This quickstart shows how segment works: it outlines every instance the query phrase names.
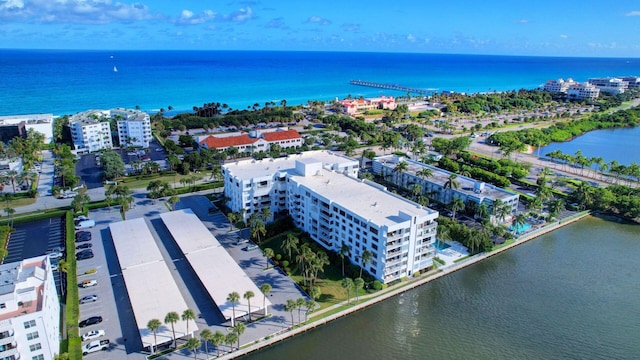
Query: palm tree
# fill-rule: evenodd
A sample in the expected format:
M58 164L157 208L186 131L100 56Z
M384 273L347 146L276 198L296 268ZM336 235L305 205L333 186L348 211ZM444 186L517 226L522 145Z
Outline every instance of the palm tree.
M186 322L186 331L188 335L189 333L189 320L193 320L195 319L195 315L194 311L190 309L187 309L183 311L182 316L181 315L182 320ZM193 334L190 335L193 337Z
M133 197L129 196L125 197L120 198L120 200L119 204L121 207L120 209L123 220L126 220L126 213L130 208L131 205L134 201Z
M296 307L296 303L295 300L290 299L289 298L284 306L284 310L288 312L290 312L292 323L292 327L295 326L294 318L293 315L293 311L294 311Z
M476 208L476 217L480 218L481 219L485 219L489 214L489 210L487 205L484 201L481 205Z
M229 232L231 232L235 223L240 220L240 216L239 214L234 212L230 212L229 214L228 212L227 218L229 222Z
M261 218L256 214L258 213L254 213L250 216L249 220L250 230L250 235L255 239L257 239L257 243L260 244L260 235L264 236L266 233L266 228L264 223Z
M4 210L4 211L10 218L10 228L13 228L13 215L15 214L16 210L13 208L9 207L5 207Z
M249 290L244 293L243 298L247 300L248 304L248 307L249 321L251 321L251 306L250 301L255 295L255 293Z
M564 206L564 202L561 198L556 200L552 201L548 204L548 208L550 216L552 217L556 217L560 212Z
M197 349L201 346L201 342L199 339L195 338L190 338L186 344L186 346L189 350L193 351L194 356L194 360L196 359L197 355Z
M208 343L212 340L213 336L213 334L211 330L204 328L200 333L200 338L202 342L204 342L205 347L206 359L209 359L208 347Z
M286 237L282 243L281 248L284 251L288 253L288 256L289 260L292 260L292 252L297 250L299 242L299 240L294 234L290 233L288 233Z
M312 299L307 299L305 302L306 311L305 314L305 320L306 322L308 318L308 314L314 310L318 305L318 303Z
M455 219L457 211L463 210L465 208L465 204L463 200L462 199L458 197L454 197L452 202L449 205L452 212L452 218Z
M396 164L396 165L393 170L393 173L396 173L397 178L396 183L399 187L403 187L402 178L404 172L408 170L408 163L405 161L401 161Z
M448 198L450 198L451 197L451 193L453 189L458 189L460 185L459 186L459 182L455 179L457 178L457 174L452 173L444 184L443 188L446 190L448 189L447 193L449 194Z
M416 184L413 184L411 189L414 199L418 199L419 197L422 193L423 192L422 185L418 183L414 183Z
M264 316L267 316L266 297L267 295L271 290L272 288L270 284L266 283L265 283L260 286L260 290L263 294L263 302Z
M363 289L364 285L364 281L361 277L357 277L359 278L354 279L354 289L356 300L356 304L359 300L359 296L358 293L360 289Z
M176 195L172 195L168 200L171 205L173 211L175 211L176 205L180 200L180 197Z
M167 324L171 324L172 331L173 335L174 349L176 346L176 337L175 332L174 325L178 320L179 322L180 317L177 312L170 312L165 316L164 323Z
M420 177L422 179L426 179L433 176L433 170L429 168L425 167L422 168L422 169L416 172L416 176Z
M244 324L240 322L235 325L235 326L231 328L232 333L233 333L236 335L237 339L237 347L239 350L240 346L240 336L245 332L246 328Z
M269 266L268 260L271 258L273 258L275 255L274 250L270 248L265 248L263 251L263 253L265 257L265 268L268 268Z
M347 296L348 304L350 304L350 292L353 287L354 287L354 283L352 279L348 278L344 278L341 283L341 286L346 289L347 293Z
M298 322L300 325L301 321L301 311L304 306L305 306L306 300L305 298L298 298L296 301L296 307L298 311Z
M147 328L151 331L152 331L154 338L154 343L152 347L152 353L156 353L157 341L156 337L157 333L157 330L161 327L162 323L157 319L150 319L147 325Z
M342 275L344 278L345 273L344 262L344 258L349 254L350 248L343 240L339 253L339 255L341 259L342 265Z
M513 229L514 233L519 234L522 232L523 227L526 223L526 216L524 213L520 213L515 216L515 217L512 222Z
M364 250L361 256L360 278L362 277L362 273L363 269L369 262L372 258L373 254L369 251L368 250Z
M234 291L229 294L226 300L230 302L232 306L232 313L233 315L231 320L232 326L232 328L235 324L235 308L236 304L238 304L240 299L240 295L236 292Z
M235 333L231 332L232 333L228 333L225 337L225 341L224 341L226 345L230 346L231 351L233 351L233 344L234 344L238 341L238 337Z
M220 345L224 343L225 343L225 334L220 331L216 331L211 338L211 343L216 347L217 357L219 357L220 353Z

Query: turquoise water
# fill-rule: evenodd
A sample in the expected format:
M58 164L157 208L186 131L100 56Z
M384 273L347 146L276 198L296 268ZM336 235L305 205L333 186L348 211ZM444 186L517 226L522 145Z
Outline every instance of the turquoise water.
M438 250L442 250L446 249L450 247L450 245L449 245L444 242L438 241L435 246L436 246Z
M525 224L518 224L517 226L513 225L511 225L509 229L512 231L514 231L515 229L516 234L520 234L526 231L531 228L531 224L527 223L523 223Z
M349 80L356 79L424 88L470 92L535 88L549 79L568 76L580 81L595 76L640 74L640 59L628 59L494 56L429 54L318 52L218 51L65 51L43 50L0 50L0 115L49 112L59 115L98 108L125 107L132 108L138 105L144 110L153 111L170 106L178 110L189 110L204 103L215 102L225 103L234 108L243 109L256 103L262 105L268 101L280 102L284 98L290 104L300 104L312 100L331 100L351 94L355 96L400 95L404 93L350 85ZM112 71L115 65L119 72Z
M640 268L640 227L613 223L594 218L587 218L408 292L264 350L245 358L262 360L303 359L463 359L486 360L509 359L637 359L640 352L640 311L640 284L637 273Z

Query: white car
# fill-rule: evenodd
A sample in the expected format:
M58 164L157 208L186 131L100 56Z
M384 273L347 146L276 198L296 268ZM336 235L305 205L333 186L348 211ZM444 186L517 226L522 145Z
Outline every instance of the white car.
M46 255L50 258L48 259L59 259L63 257L63 253L61 252L53 252Z
M93 279L91 280L85 280L80 283L80 287L85 288L91 287L93 286L97 286L98 283L97 280Z
M82 215L76 217L75 216L74 221L79 221L90 220L90 218L86 216Z
M75 229L78 230L91 228L95 226L95 221L93 220L84 220L75 225Z
M82 341L84 341L93 340L106 335L104 330L92 330L82 335Z

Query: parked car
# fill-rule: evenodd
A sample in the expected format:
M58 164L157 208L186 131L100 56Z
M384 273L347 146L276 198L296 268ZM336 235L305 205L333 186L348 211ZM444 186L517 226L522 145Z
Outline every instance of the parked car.
M82 335L82 341L87 341L96 339L100 337L105 336L105 331L103 330L92 330Z
M93 279L91 280L85 280L80 283L79 286L83 288L89 288L87 287L97 286L98 284L97 280Z
M99 351L103 351L108 350L110 342L108 339L104 339L106 340L97 340L93 341L86 345L82 347L83 353L83 355L87 355L87 354Z
M84 297L80 299L80 304L84 304L97 301L98 300L98 296L96 295L87 295L89 296L84 296Z
M258 245L254 244L250 244L246 246L241 250L246 251L250 251L256 249L258 249Z
M93 254L92 249L84 249L82 250L77 252L76 255L85 254Z
M75 237L78 238L78 237L83 235L86 234L90 234L88 235L92 234L88 231L78 231L75 233Z
M91 234L87 235L84 235L76 239L76 243L86 242L91 240Z
M83 243L85 244L81 244L77 246L76 245L76 250L88 249L92 247L92 244L90 243Z
M84 220L86 221L82 221L75 226L75 228L76 230L85 229L91 228L95 226L95 221L93 220Z
M60 247L55 247L47 250L47 253L49 253L64 252L66 250L64 246L58 246Z
M248 243L249 241L249 240L245 238L246 239L244 239L240 238L242 239L237 240L235 244L238 245L245 244L243 243Z
M60 195L60 198L63 199L73 198L79 194L76 192L70 191L66 191Z
M53 252L46 255L52 260L55 259L59 259L63 257L65 255L61 252Z
M52 271L56 271L60 268L59 267L58 263L51 263L51 269Z
M76 254L76 260L82 260L89 259L94 257L94 254L92 253L79 253L81 254Z
M75 216L74 221L79 221L90 220L89 216L81 215L76 217Z
M100 316L93 316L84 320L79 323L79 327L86 327L88 326L97 324L102 322L103 320L104 319Z

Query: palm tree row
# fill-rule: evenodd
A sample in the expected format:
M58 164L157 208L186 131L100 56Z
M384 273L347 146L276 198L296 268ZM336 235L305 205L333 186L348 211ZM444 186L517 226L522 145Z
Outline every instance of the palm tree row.
M298 312L298 324L301 324L301 311L305 308L305 321L307 320L308 314L314 310L319 305L312 299L299 298L296 300L288 299L284 307L285 311L290 312L291 318L292 327L296 325L294 318L294 311L297 310Z
M604 174L607 173L615 178L616 185L620 182L621 177L626 176L629 186L634 179L637 181L640 177L640 166L638 163L634 162L627 166L620 164L615 160L606 163L602 157L585 157L579 149L574 155L565 154L559 150L558 149L545 155L554 160L561 162L564 171L566 171L566 165L572 165L572 167L576 169L575 173L577 174L577 169L581 169L581 175L584 175L584 171L587 167L587 176L589 176L589 168L592 172L591 178L597 178L596 170L591 168L594 164L597 165L597 169L601 175L600 179L604 179Z
M181 319L185 321L186 327L186 333L189 334L189 321L195 320L195 314L192 309L187 309L183 311L182 315L180 315L176 312L171 312L167 313L164 319L164 325L171 325L173 347L176 348L176 339L175 329L174 325ZM153 333L154 339L154 346L152 346L152 353L156 353L157 341L157 332L160 328L162 326L162 322L158 319L152 319L147 323L147 328Z

